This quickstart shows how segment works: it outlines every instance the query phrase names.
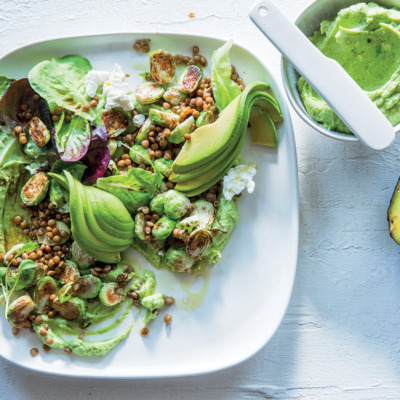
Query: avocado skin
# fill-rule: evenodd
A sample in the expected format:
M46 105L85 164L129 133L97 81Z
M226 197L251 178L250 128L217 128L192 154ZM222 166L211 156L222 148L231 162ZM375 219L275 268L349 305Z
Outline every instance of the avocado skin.
M390 235L396 243L400 244L400 178L399 178L390 202L388 210L387 217L389 223Z

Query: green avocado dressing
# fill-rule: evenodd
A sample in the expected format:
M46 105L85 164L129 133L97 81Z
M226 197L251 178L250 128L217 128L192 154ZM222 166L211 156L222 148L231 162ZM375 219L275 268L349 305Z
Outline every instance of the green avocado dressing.
M326 56L335 60L344 68L379 108L393 125L400 123L400 12L395 10L381 7L374 3L359 3L340 11L336 17L321 22L320 28L310 39ZM309 115L327 129L347 133L351 133L349 129L339 118L327 104L311 87L301 76L298 82L298 92Z

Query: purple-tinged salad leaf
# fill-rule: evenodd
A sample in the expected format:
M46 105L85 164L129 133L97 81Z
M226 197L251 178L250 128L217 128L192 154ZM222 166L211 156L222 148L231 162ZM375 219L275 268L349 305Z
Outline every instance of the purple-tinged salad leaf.
M84 118L77 115L74 115L69 123L65 122L63 113L61 120L54 131L54 138L56 146L62 160L71 162L80 160L85 156L89 148L91 137L90 123Z
M102 177L107 170L111 157L109 148L107 145L107 131L104 125L93 130L92 135L92 139L89 148L88 152L82 160L83 163L88 167L85 172L83 176L82 183L86 185L92 185L96 183L97 179Z
M46 101L42 98L37 99L36 93L31 87L27 78L23 78L11 84L0 99L0 121L3 121L7 126L10 132L12 132L15 126L21 126L23 130L31 118L26 118L21 108L22 104L26 105L32 117L39 117L46 125L49 130L51 130L52 124L49 110Z

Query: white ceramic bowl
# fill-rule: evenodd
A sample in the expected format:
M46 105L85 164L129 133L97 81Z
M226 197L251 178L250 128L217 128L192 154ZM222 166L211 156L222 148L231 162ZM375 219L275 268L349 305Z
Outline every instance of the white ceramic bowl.
M347 141L359 141L359 139L353 135L345 134L340 132L328 130L312 119L308 114L304 106L296 87L298 80L300 76L293 66L286 58L282 57L282 77L284 86L289 100L291 104L300 117L308 124L316 130L321 133L332 138ZM312 35L315 31L319 29L321 22L326 19L335 16L340 10L363 1L359 0L317 0L304 10L297 19L295 23L304 34L308 37ZM374 2L382 6L389 8L395 8L400 9L400 0L375 0Z

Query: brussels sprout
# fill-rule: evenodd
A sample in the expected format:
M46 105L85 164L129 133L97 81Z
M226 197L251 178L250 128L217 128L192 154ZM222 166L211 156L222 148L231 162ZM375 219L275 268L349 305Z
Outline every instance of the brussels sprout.
M218 118L219 113L217 105L213 105L209 110L200 112L199 116L196 121L196 127L198 128L201 126L205 125L210 124L216 121Z
M37 117L33 117L30 121L28 125L29 133L32 139L37 146L42 147L46 145L49 141L51 136L49 131L44 123Z
M50 180L46 173L42 172L38 172L32 176L21 190L21 199L23 203L29 206L38 205L45 197L49 188Z
M144 230L146 225L146 221L145 216L143 213L137 213L135 217L135 228L134 226L135 233L138 238L142 240L145 240L145 235Z
M118 143L115 139L109 138L107 141L107 146L109 149L110 153L110 157L112 157L117 149L118 147Z
M185 101L188 95L185 93L181 92L178 86L172 86L166 90L163 96L164 99L169 103L174 106L179 105L180 103Z
M25 294L12 302L9 307L7 311L7 319L13 326L18 328L23 327L24 323L30 314L35 308L35 304L29 294Z
M150 72L153 78L156 82L160 84L164 84L171 83L173 79L175 72L176 67L174 58L170 53L160 49L154 51L150 53Z
M38 314L47 313L50 309L50 296L57 293L57 283L55 279L49 276L46 276L39 280L39 281L35 287L34 292L34 299L36 306L36 310Z
M80 247L76 241L74 241L71 246L69 254L70 258L77 264L79 268L84 269L90 267L92 258L83 251Z
M215 209L212 203L205 200L199 200L194 203L194 207L191 209L190 214L191 216L198 217L200 221L200 227L205 228L211 228L212 223L214 222L215 216Z
M186 241L192 232L200 227L200 219L196 216L190 216L181 220L175 225L174 232L174 236L179 239Z
M174 190L170 190L156 196L151 200L150 205L151 210L155 212L160 215L164 214L168 217L176 220L184 216L186 213L190 204L190 200L184 195Z
M86 299L87 298L95 298L99 294L102 284L102 282L100 278L90 275L83 275L79 281L80 285L80 289L77 291L76 296Z
M163 95L165 90L163 86L158 83L154 82L145 82L136 88L135 93L136 99L142 104L151 104L157 102Z
M56 228L59 230L60 234L60 241L56 242L54 241L54 237L53 239L49 239L46 233L43 233L43 235L39 235L37 232L37 239L39 243L43 243L50 246L61 245L67 242L70 236L71 231L67 224L61 221L56 221Z
M178 248L170 247L167 251L164 257L166 263L171 270L175 272L190 272L190 271L196 260L187 255L185 248Z
M148 139L150 130L150 126L151 127L153 123L151 119L149 118L147 118L144 123L141 127L136 137L136 143L138 143L140 145L142 141Z
M35 272L37 268L36 262L26 259L21 262L18 268L10 268L7 273L7 282L8 286L14 288L14 290L20 290L28 287L33 281L35 276Z
M119 287L120 286L116 283L112 282L113 283L108 283L103 286L100 291L99 297L102 304L106 306L113 306L120 303L124 299L125 295L123 289Z
M125 264L119 263L116 269L112 269L108 272L104 278L105 283L106 282L116 282L127 281L133 278L135 275L131 266Z
M24 244L22 243L14 245L9 251L8 250L4 256L4 260L6 260L10 258L13 258L18 251L24 247Z
M176 223L176 221L172 219L165 216L164 216L157 221L152 230L152 235L157 242L162 242L170 236L174 229L174 227Z
M111 110L109 111L104 111L102 114L102 120L107 132L108 137L113 138L118 136L128 128L129 122L125 115L121 112L116 110Z
M60 303L64 303L72 298L72 297L74 293L73 284L72 282L69 282L67 283L61 287L57 295L57 298Z
M63 271L61 275L60 276L60 280L62 284L63 284L70 283L68 282L74 283L78 281L80 277L80 273L77 265L74 261L70 260L65 260L65 266Z
M202 79L203 74L201 69L194 65L190 65L183 71L179 78L179 88L181 92L187 93L191 93L195 91L199 86Z
M57 297L53 302L53 308L63 317L68 320L74 320L81 319L84 317L86 310L85 302L81 299L77 297L72 297L71 299L65 302L61 303Z
M41 281L41 279L46 276L46 272L42 267L37 264L35 269L34 270L35 272L34 277L32 283L32 285L36 285L40 279Z
M186 243L186 252L189 257L196 259L202 258L211 246L213 241L212 233L206 229L197 229L190 234Z
M107 170L104 175L104 177L110 176L119 175L119 170L116 164L113 160L110 160L109 164L108 165Z
M156 159L154 162L155 167L160 173L166 177L168 177L170 176L172 172L171 170L173 162L173 160L167 160L164 158L159 158L161 159Z
M168 127L172 124L176 122L178 119L178 115L172 112L164 111L156 109L151 109L149 113L149 118L155 123L159 125L164 127Z
M184 136L191 133L192 131L192 126L195 122L195 120L193 116L191 116L177 126L176 128L172 130L170 134L167 138L168 142L172 143L177 144L184 142L185 140Z
M150 165L150 160L148 154L148 150L144 149L141 145L137 144L136 143L133 147L132 145L129 155L132 161L137 164L142 164Z

